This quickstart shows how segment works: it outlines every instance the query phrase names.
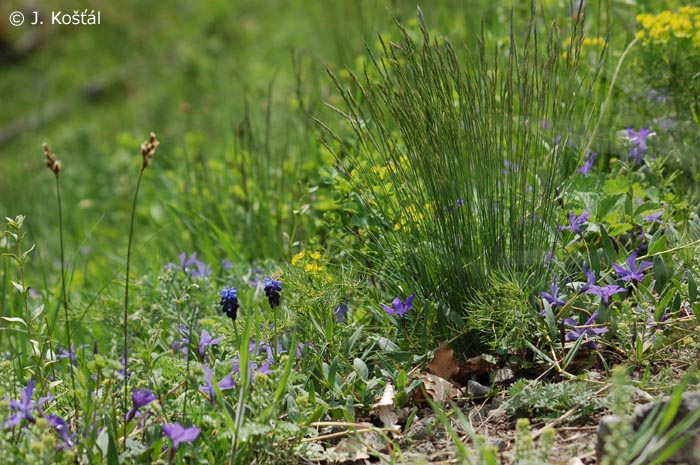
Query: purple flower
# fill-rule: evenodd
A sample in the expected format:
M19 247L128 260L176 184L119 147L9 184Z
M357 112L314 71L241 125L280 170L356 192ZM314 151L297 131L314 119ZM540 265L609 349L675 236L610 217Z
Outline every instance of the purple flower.
M64 442L62 449L70 449L74 445L74 441L70 434L67 426L64 420L57 416L53 414L45 417L49 425L53 427L56 432L60 434Z
M224 287L220 292L221 299L220 304L222 307L222 312L230 318L235 321L237 314L237 310L241 307L238 300L237 289L234 287Z
M578 216L576 216L575 212L571 211L569 215L569 224L566 226L559 226L558 228L560 231L565 230L569 230L576 234L582 235L583 232L580 226L584 224L588 220L590 216L589 209L587 208Z
M174 351L180 350L184 354L187 360L189 353L190 335L190 331L188 327L182 324L181 323L179 330L180 336L180 340L174 342L172 347Z
M412 308L412 303L416 293L413 293L406 298L405 305L398 296L391 302L391 307L384 304L380 304L386 313L398 315L402 321L405 321L405 316Z
M302 357L304 349L308 347L309 348L315 347L314 346L314 344L310 342L305 344L301 342L297 344L295 352L296 358L299 359Z
M180 263L179 268L193 277L205 277L211 274L211 267L207 265L203 262L197 259L197 253L195 252L188 258L186 253L182 252L179 256L179 261ZM164 266L168 269L177 268L179 267L175 263L169 263Z
M264 278L264 291L266 296L267 296L270 307L273 308L277 307L280 305L282 289L282 281L275 279L279 276L274 276L271 278Z
M346 321L346 315L349 309L347 303L342 303L338 305L334 311L334 316L337 323L345 323Z
M19 425L24 419L32 423L37 422L33 416L33 412L35 409L35 402L31 400L36 385L33 379L29 381L26 387L22 392L20 397L20 401L10 400L10 410L16 412L7 419L4 426L7 428Z
M122 378L130 379L132 375L132 372L127 372L126 367L126 358L122 357L120 361L122 368L116 371Z
M598 347L596 343L589 339L591 339L609 331L607 328L590 328L589 326L593 325L598 315L598 312L594 312L588 320L583 325L579 325L573 318L566 318L562 322L573 327L571 332L568 333L565 337L565 341L575 341L582 337L584 340L588 340L588 346L592 349L597 349Z
M221 261L222 268L225 270L232 268L233 264L233 262L225 259Z
M619 286L615 284L603 286L593 286L584 292L588 294L593 294L601 296L602 302L606 307L610 304L610 300L613 295L618 293L625 292L625 288Z
M660 224L662 223L660 219L663 213L663 209L661 211L649 214L642 217L644 221L646 221L650 223L656 223Z
M249 348L248 350L251 355L255 356L259 355L261 350L265 350L266 354L267 360L272 361L274 360L274 355L273 350L270 344L264 341L256 342L255 338L249 341ZM281 346L282 345L278 344L278 352L281 352Z
M256 373L267 375L272 374L271 366L271 362L269 360L265 360L260 367L259 367L255 370L255 374Z
M566 304L565 297L564 295L559 295L559 293L556 276L554 276L552 285L550 289L551 293L541 292L542 298L546 301L553 307Z
M60 360L64 359L69 358L72 364L76 364L77 362L76 352L75 345L72 343L70 347L70 352L65 347L59 346L59 353L55 357Z
M586 277L586 281L585 285L581 288L579 292L585 292L595 285L596 280L595 271L593 270L589 270L586 265L585 263L583 266L583 270L584 274Z
M577 170L580 173L586 176L588 175L590 171L594 164L594 162L598 154L596 152L592 152L588 151L586 160L583 165Z
M630 151L628 157L629 160L641 164L643 163L647 148L647 137L654 134L649 128L641 128L638 132L629 127L627 129L627 133L630 143Z
M162 425L164 434L170 438L172 442L172 450L176 450L179 444L183 442L191 442L195 441L200 433L200 429L194 426L185 429L178 421L174 423Z
M133 408L127 413L125 420L128 422L135 418L138 409L152 402L157 399L153 392L147 389L135 389L132 393Z
M205 386L200 386L200 389L204 392L208 394L211 402L214 402L216 398L216 392L214 386L213 374L209 368L205 364L204 368L205 372ZM231 373L225 377L221 380L218 383L219 390L223 392L223 391L232 389L235 385L233 378L233 373Z
M223 338L223 336L216 338L212 338L212 337L205 328L201 333L198 348L199 354L201 359L203 360L205 359L206 347L219 344Z
M617 274L619 279L625 282L635 284L643 280L643 271L647 269L653 265L653 263L648 261L641 261L638 268L636 264L637 256L637 251L634 251L626 260L626 268L613 262L613 266Z

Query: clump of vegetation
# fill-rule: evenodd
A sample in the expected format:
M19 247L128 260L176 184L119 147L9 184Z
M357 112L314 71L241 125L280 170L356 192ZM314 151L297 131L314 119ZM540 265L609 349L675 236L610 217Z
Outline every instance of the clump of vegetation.
M692 421L674 422L681 392L697 388L697 379L680 375L697 366L700 221L693 182L700 170L690 158L697 143L696 59L697 9L657 2L643 6L617 2L531 2L528 7L475 2L476 14L446 0L384 12L382 1L340 2L328 8L294 2L274 6L212 0L176 8L128 0L103 7L101 27L63 31L27 25L0 31L0 56L14 56L0 77L1 94L12 96L0 109L1 209L5 221L0 240L0 459L10 463L280 463L381 461L409 462L418 454L441 460L490 465L507 456L521 463L544 463L592 452L591 441L559 442L572 425L590 427L608 410L624 421L607 445L609 463L651 463L672 453L693 433ZM624 387L634 385L636 395L671 393L669 405L636 430L626 417L635 402ZM16 54L24 32L52 34L31 52ZM57 182L48 183L42 157ZM143 144L144 127L156 132Z

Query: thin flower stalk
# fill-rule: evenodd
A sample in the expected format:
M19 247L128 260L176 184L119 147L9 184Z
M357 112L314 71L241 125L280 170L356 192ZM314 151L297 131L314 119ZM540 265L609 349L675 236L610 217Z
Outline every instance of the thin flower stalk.
M72 350L74 346L72 341L66 287L66 279L64 247L62 211L62 206L59 177L62 164L51 151L47 143L43 143L42 148L46 158L46 165L55 175L59 229L60 258L61 266L61 292L62 304L64 312L64 320L67 344L65 345ZM74 409L78 408L77 394L73 366L69 363L69 368L73 397Z
M133 199L130 221L130 226L128 239L126 265L125 280L125 293L124 304L123 327L124 361L124 385L123 408L125 412L127 410L128 388L128 313L130 265L131 251L134 232L135 214L139 190L145 169L149 166L159 144L155 134L151 131L149 140L143 143L141 147L141 152L143 160L142 166L139 174ZM125 421L124 428L124 444L126 448L127 426Z

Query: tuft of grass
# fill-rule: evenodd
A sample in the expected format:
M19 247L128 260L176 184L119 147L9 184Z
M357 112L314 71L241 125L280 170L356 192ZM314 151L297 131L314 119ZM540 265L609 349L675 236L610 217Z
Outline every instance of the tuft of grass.
M355 168L361 175L355 186L365 204L378 211L380 226L374 230L377 254L368 256L378 276L395 286L402 285L418 290L424 298L438 303L438 336L443 337L454 327L463 327L473 293L484 290L497 273L519 276L518 281L531 285L546 276L549 254L558 238L555 224L557 192L578 161L578 152L569 148L587 128L592 114L585 98L595 79L595 71L579 72L578 59L581 47L584 16L583 11L572 20L567 50L562 47L562 32L553 24L544 43L537 31L534 1L525 35L518 36L512 16L509 46L488 52L483 30L476 51L456 49L448 40L431 36L419 9L420 38L400 24L402 39L396 42L382 41L379 55L368 50L369 60L361 76L349 70L350 87L332 75L347 107L340 111L353 130L357 148L352 156L339 161L349 172Z

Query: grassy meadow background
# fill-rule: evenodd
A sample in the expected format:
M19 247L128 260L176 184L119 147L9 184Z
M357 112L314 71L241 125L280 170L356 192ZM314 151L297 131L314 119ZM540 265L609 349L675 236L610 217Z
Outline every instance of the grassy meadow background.
M615 0L513 2L437 0L418 5L404 1L62 1L61 11L100 10L101 25L48 25L55 2L7 0L0 7L0 214L5 219L0 284L0 457L8 463L356 463L370 458L387 463L427 463L400 434L428 415L444 428L449 463L546 463L546 444L535 454L526 424L501 455L469 428L466 393L438 399L420 375L426 370L457 387L474 380L489 387L487 397L508 400L508 435L519 416L544 426L577 404L586 406L569 421L594 422L603 413L629 411L621 386L632 383L656 396L697 388L699 243L700 9L694 2ZM650 463L654 453L631 431L628 438L615 438L607 463ZM143 142L154 132L159 143L134 202ZM336 445L359 428L377 433L381 447L356 441L350 454ZM45 25L10 27L6 18L14 10L41 12ZM443 341L455 350L445 373L433 365ZM45 167L44 142L61 162L59 180ZM652 431L667 445L689 437L691 426L680 432ZM389 385L396 419L387 420L378 402ZM488 358L488 369L462 372L468 357ZM500 386L493 373L506 367L516 375ZM235 321L220 311L235 302ZM578 455L555 447L560 461ZM617 364L625 368L614 383L610 374ZM129 349L125 376L123 359L125 338Z

